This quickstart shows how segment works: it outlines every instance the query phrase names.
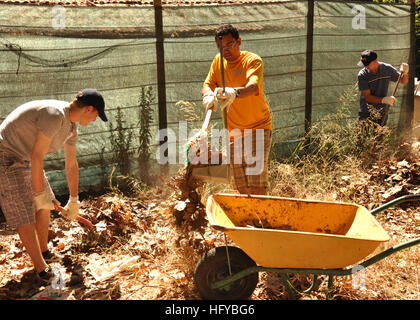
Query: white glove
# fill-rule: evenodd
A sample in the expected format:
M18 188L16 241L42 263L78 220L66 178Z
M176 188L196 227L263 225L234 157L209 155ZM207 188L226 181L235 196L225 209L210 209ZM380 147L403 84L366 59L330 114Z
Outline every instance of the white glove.
M406 63L402 63L400 67L400 72L406 74L408 74L409 70L409 65Z
M78 216L79 211L80 203L77 196L73 197L70 197L69 201L68 202L64 208L64 211L62 211L62 215L67 219L71 221L76 220Z
M233 88L229 87L225 87L225 91L223 94L223 88L218 87L218 88L215 89L214 93L217 98L222 99L223 99L223 103L222 101L221 106L222 112L225 108L229 108L226 110L228 111L231 104L232 104L236 97L236 92Z
M210 109L214 112L216 112L217 108L217 100L216 96L212 93L208 93L203 96L203 105L206 109L206 111Z
M393 96L385 96L387 97L383 97L381 102L384 104L387 104L391 106L398 100Z
M38 211L42 209L49 210L55 210L53 201L56 199L51 198L51 197L46 191L42 191L42 192L35 194L34 199L36 207L37 212Z

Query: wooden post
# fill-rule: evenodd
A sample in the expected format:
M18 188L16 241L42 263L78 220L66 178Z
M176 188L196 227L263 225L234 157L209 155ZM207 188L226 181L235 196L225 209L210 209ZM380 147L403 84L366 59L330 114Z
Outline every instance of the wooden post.
M312 80L313 58L313 42L314 20L314 1L308 0L307 26L307 31L306 54L306 82L305 105L305 118L304 122L305 132L305 146L309 145L310 139L309 133L312 125Z
M162 132L167 129L167 120L166 97L166 87L165 70L164 47L163 21L162 12L162 4L161 0L153 0L154 6L156 49L157 74L158 96L159 131ZM167 174L168 166L163 164L161 167L161 174ZM167 142L167 135L164 141L160 141L160 145L161 145ZM166 158L168 150L166 150L164 154Z
M401 111L400 117L398 125L398 131L401 135L402 139L407 133L410 134L413 129L414 107L414 78L416 66L415 60L416 40L415 27L416 11L416 7L415 0L407 0L410 5L410 50L409 54L408 63L410 68L409 73L409 80L406 86L406 108Z

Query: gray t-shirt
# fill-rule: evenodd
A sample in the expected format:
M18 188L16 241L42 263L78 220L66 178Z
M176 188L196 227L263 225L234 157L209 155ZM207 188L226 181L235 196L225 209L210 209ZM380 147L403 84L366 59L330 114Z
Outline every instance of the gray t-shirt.
M10 151L17 155L20 159L30 161L31 156L36 137L37 130L40 130L43 134L52 139L48 153L53 153L58 151L64 144L75 145L78 137L77 124L70 121L69 112L69 102L56 100L39 100L26 103L20 106L10 113L0 125L0 148Z
M379 66L378 71L376 74L371 73L368 69L364 68L358 73L358 86L360 91L370 89L372 95L379 97L384 97L388 95L389 82L392 81L396 82L399 76L399 72L391 65L383 62L379 62ZM359 112L366 113L368 112L368 110L365 99L361 91L360 96L360 107ZM384 104L378 104L368 103L373 106L377 109L380 109L386 105Z

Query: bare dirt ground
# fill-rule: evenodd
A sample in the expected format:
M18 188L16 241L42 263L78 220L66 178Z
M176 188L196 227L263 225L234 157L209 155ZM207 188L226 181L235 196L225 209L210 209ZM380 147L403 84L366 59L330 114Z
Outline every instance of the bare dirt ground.
M29 299L121 300L191 300L200 299L194 285L194 268L205 251L224 244L223 234L212 230L207 223L198 193L186 194L183 188L176 190L177 178L173 176L169 185L150 189L130 197L115 193L83 200L81 214L95 225L95 230L89 230L77 222L68 222L56 212L52 213L50 237L51 250L61 258L61 262L51 266L62 266L66 269L55 285L55 289L44 287L35 280L31 261L23 249L17 236L4 222L0 224L0 300ZM332 297L337 300L420 300L420 249L418 245L394 254L364 270L363 285L355 286L353 280L347 277L335 277ZM418 156L412 158L396 159L374 164L369 171L352 176L342 176L339 188L343 193L350 194L354 201L370 209L401 195L420 193L420 161ZM400 243L420 237L420 215L419 202L399 205L380 213L376 218L392 239L376 250L374 254ZM259 282L251 297L252 300L272 300L289 299L278 275L264 272L259 274ZM321 277L316 291L306 295L298 295L299 299L326 300L327 278ZM296 286L302 289L310 285L310 277L293 275L291 279Z

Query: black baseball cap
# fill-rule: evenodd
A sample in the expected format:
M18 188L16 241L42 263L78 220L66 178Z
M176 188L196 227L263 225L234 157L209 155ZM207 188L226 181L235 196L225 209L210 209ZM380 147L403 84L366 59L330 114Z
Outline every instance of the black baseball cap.
M361 53L361 57L359 62L358 62L357 66L362 67L369 65L371 62L377 59L377 55L375 51L371 50L366 50Z
M79 91L76 97L78 101L79 101L87 105L92 105L96 110L97 108L99 117L105 122L108 121L107 117L104 112L105 104L104 100L101 94L95 89L90 88L86 88L81 91Z

